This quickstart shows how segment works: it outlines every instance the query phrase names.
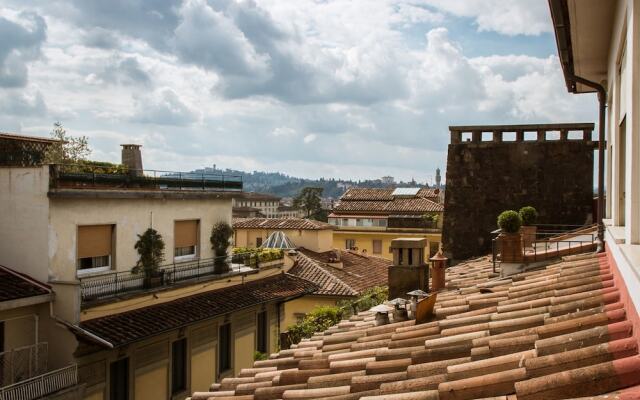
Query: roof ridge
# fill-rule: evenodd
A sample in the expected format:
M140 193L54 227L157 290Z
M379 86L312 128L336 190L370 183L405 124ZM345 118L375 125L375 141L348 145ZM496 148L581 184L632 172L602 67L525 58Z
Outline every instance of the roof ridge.
M324 274L328 276L333 280L336 281L344 287L353 293L353 295L357 295L359 291L357 291L345 282L326 269L316 260L302 253L298 253L301 255L312 263L312 265L316 267Z

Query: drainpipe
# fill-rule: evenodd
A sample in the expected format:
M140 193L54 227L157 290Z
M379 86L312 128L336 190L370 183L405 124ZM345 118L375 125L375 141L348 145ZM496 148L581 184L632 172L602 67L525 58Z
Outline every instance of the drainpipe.
M598 226L597 253L604 252L604 227L603 220L605 208L604 205L604 177L605 135L605 128L606 110L607 94L605 88L599 84L575 75L571 75L570 79L576 83L579 83L592 88L596 90L598 94L599 106L599 129L598 152L598 201L597 205L598 211Z

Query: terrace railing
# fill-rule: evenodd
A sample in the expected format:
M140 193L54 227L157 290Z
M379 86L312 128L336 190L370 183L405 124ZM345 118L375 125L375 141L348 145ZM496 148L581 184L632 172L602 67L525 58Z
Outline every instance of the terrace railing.
M0 388L0 400L30 400L39 399L64 389L72 387L78 384L78 376L77 365L75 364L69 366L42 374L5 387Z
M247 273L256 272L259 268L259 264L254 253L241 253L226 257L209 258L177 263L166 264L159 267L156 275L152 277L146 276L143 272L135 273L131 271L112 272L95 276L79 277L80 284L81 298L83 303L87 303L151 289L173 286L185 281L221 278Z
M536 225L538 231L534 234L523 234L523 239L527 235L531 235L523 241L521 248L513 248L512 251L516 251L520 254L504 254L498 236L501 230L491 232L497 236L492 239L492 252L493 270L496 271L496 266L498 262L508 258L509 260L520 259L524 264L539 262L574 254L595 250L597 243L597 233L595 225L540 224Z
M48 342L41 342L32 345L24 346L0 353L0 387L7 386L44 373L47 371L48 353Z
M234 191L241 191L243 187L242 175L232 175L152 170L135 170L117 165L54 164L51 168L51 186L57 188L83 188L106 189L121 188L145 190Z

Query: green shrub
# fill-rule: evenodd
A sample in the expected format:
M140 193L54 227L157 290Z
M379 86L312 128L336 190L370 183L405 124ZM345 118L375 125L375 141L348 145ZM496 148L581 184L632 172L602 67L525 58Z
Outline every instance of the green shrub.
M254 357L254 361L265 360L268 358L268 355L259 351L255 351L254 354L253 359Z
M530 226L534 224L535 224L538 214L537 210L534 207L530 206L525 206L520 209L519 212L522 221L522 225L526 226Z
M508 210L503 212L498 216L497 221L498 226L503 232L508 233L517 233L522 225L522 220L520 216L516 211L512 210Z
M146 277L151 277L155 275L160 265L164 259L164 252L165 244L161 235L154 229L148 228L142 235L138 234L138 239L134 246L140 256L135 266L132 270L133 274L144 273Z
M255 266L255 262L267 262L282 259L284 256L284 252L282 249L256 248L240 247L236 247L232 249L233 259L234 262L247 262Z

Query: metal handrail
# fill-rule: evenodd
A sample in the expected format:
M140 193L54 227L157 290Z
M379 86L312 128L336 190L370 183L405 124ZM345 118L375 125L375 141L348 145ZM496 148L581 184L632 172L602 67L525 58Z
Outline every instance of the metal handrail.
M51 394L66 388L74 386L78 384L78 376L77 363L72 365L48 372L44 374L13 384L0 389L0 400L34 400Z
M77 164L51 164L53 182L69 182L86 186L113 186L124 185L125 187L165 189L176 190L192 190L196 189L205 190L219 189L226 190L243 190L243 175L233 175L171 171L144 169L135 169L119 166L108 166Z
M82 302L87 302L114 297L127 293L150 288L171 286L184 281L201 279L206 277L235 275L250 272L259 268L259 262L255 253L248 252L222 257L217 257L165 264L158 267L155 274L146 274L142 271L133 273L133 269L126 271L115 271L91 276L79 277ZM276 259L284 259L283 255Z

